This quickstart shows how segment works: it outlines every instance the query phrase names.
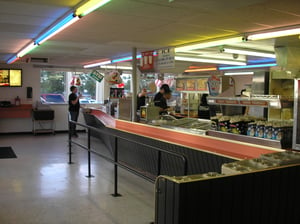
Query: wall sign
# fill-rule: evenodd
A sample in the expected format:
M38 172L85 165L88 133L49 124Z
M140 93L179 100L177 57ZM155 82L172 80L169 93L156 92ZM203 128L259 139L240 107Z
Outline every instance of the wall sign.
M153 70L154 66L154 61L153 59L154 55L154 51L146 51L141 53L142 55L140 62L140 70L144 71L147 70Z
M173 48L164 48L166 49L162 49L158 50L158 54L157 65L158 69L174 68L175 66L175 49Z

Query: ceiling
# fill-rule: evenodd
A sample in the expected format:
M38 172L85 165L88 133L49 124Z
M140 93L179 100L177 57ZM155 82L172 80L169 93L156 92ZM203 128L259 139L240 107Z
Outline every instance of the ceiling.
M98 62L107 58L114 59L131 55L132 48L136 47L139 52L173 46L179 46L184 44L231 36L280 27L296 25L300 25L300 2L293 0L249 0L245 1L237 0L136 0L112 0L108 4L88 15L42 44L16 63L24 63L27 58L49 58L48 65L81 67L86 64ZM56 21L85 1L74 0L0 0L0 63L4 63L32 40L38 36ZM300 45L299 37L291 37L272 40L252 42L242 45L248 48L255 48L268 51L274 51L274 46L277 42L281 45ZM208 51L219 51L213 48Z

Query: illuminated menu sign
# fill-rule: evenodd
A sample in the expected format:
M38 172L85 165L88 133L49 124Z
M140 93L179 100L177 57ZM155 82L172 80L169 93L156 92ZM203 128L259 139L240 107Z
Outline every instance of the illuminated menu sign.
M21 87L22 85L22 70L20 69L0 69L0 87Z

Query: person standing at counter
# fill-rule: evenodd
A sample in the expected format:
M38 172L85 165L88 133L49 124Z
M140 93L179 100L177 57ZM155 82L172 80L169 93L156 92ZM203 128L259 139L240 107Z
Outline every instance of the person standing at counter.
M154 97L154 105L156 106L158 106L162 103L160 102L163 97L163 95L165 92L169 92L170 90L169 86L167 84L163 84L160 88L160 90Z
M169 107L167 104L167 100L171 99L172 95L172 94L171 90L165 90L160 99L160 101L155 104L155 106L160 107L160 114L164 114L168 112L167 111Z
M81 94L76 95L78 90L76 86L71 86L70 88L71 94L70 93L69 98L68 102L69 104L69 109L70 119L73 121L77 122L78 120L79 112L80 108L80 104L79 100L81 96ZM70 123L70 127L71 135L75 137L79 137L78 136L76 132L76 124Z
M207 98L208 94L202 94L200 103L198 111L198 117L202 119L210 119L210 113L209 106L207 100Z
M143 88L139 94L137 96L137 111L138 109L139 111L141 106L145 106L146 104L147 89L145 88Z

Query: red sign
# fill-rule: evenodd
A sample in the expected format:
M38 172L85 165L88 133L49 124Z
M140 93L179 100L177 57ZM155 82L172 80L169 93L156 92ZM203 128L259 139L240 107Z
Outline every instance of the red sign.
M140 62L140 70L153 70L154 68L154 55L153 57L154 51L148 51L146 52L142 52L142 56Z

